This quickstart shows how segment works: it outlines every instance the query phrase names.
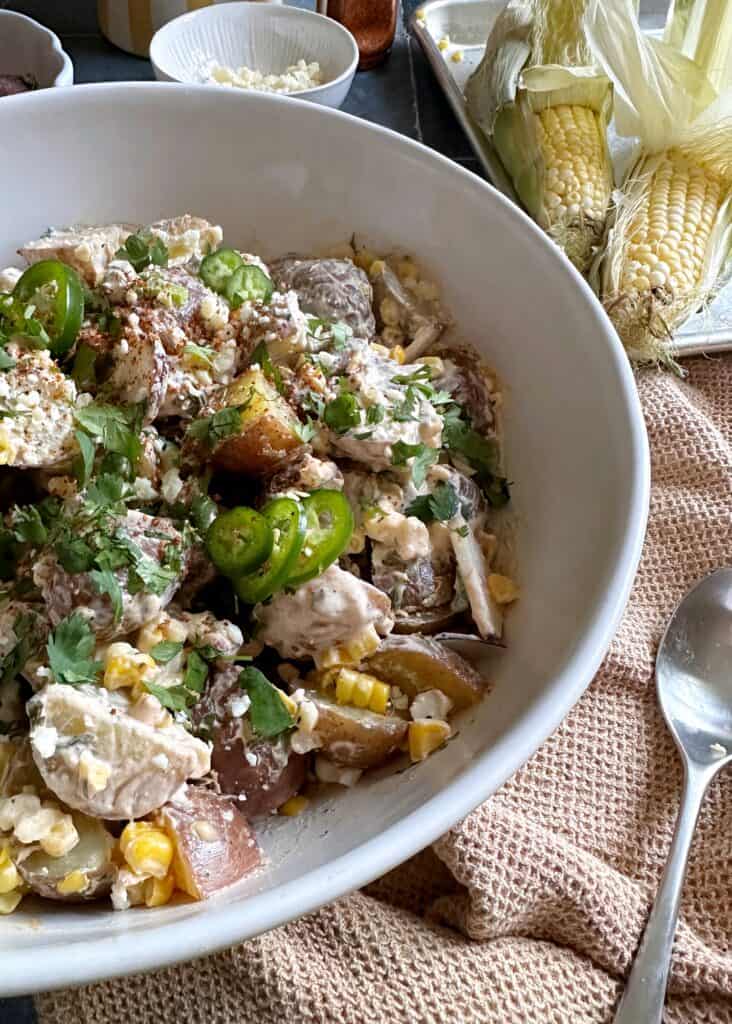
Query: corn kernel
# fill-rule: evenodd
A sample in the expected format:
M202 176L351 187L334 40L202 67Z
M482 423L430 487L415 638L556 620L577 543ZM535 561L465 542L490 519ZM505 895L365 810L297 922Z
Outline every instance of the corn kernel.
M384 271L386 265L384 259L378 259L373 261L369 268L368 272L370 277L374 277L380 274Z
M44 837L40 839L41 848L50 856L55 857L63 856L75 847L79 840L79 835L71 816L58 811L60 816Z
M105 655L103 684L108 689L113 690L126 687L133 688L151 679L157 671L155 662L149 655L138 650L125 642L117 642L109 645Z
M20 885L20 877L18 872L7 851L4 849L0 855L0 895L8 894Z
M23 897L23 892L17 889L5 894L0 894L0 914L5 915L12 913L17 908Z
M167 904L171 898L175 888L175 878L173 873L169 872L164 878L159 878L155 877L146 880L143 886L143 899L147 907L155 907Z
M515 582L509 577L498 574L489 574L488 579L488 589L492 598L498 604L509 604L516 600L519 596L519 589Z
M16 449L9 436L6 428L0 428L0 465L12 465L16 455Z
M423 8L419 8L415 13L416 20L422 23L426 22L426 16Z
M79 777L84 781L86 781L90 791L95 793L100 792L105 789L109 780L111 773L111 765L94 757L90 750L85 749L82 753L79 759Z
M315 655L314 659L318 668L326 668L347 665L357 665L376 651L380 643L380 638L373 624L370 624L357 638L345 644L329 648Z
M463 50L456 50L451 54L450 58L453 63L458 63L462 62L463 58Z
M300 795L290 798L278 808L278 813L285 816L298 816L305 810L309 803L308 797Z
M366 708L380 714L385 714L390 700L390 687L371 675L347 668L341 667L319 674L319 685L324 689L335 687L336 701L340 704Z
M163 828L147 822L131 822L124 828L119 841L120 850L130 868L138 874L151 876L161 879L165 877L172 863L174 851L173 842Z
M400 344L393 347L390 351L391 356L398 364L403 365L406 359L406 355L404 347Z
M410 758L414 763L422 761L438 748L449 738L451 731L449 724L444 721L432 719L419 719L410 723L408 737Z
M64 895L72 895L84 892L88 884L88 878L85 873L78 869L68 873L57 883L56 888L59 894Z

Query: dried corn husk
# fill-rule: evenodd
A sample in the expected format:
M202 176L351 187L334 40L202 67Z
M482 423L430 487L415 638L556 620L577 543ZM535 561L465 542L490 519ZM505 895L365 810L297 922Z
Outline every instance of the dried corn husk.
M511 0L499 16L488 39L483 59L464 90L468 111L493 144L527 213L556 241L582 273L588 270L603 233L613 183L611 162L607 144L607 128L612 109L612 85L606 76L592 66L582 27L584 0ZM578 141L578 122L587 132L581 152L557 155L551 146L552 138L542 124L566 120L570 141ZM561 177L561 155L566 155L566 184ZM574 197L564 203L565 187ZM557 111L557 118L546 119L549 110Z
M732 94L718 95L700 68L669 45L643 35L633 14L629 0L591 0L586 19L588 37L599 62L615 85L615 121L618 132L637 139L637 156L616 201L609 225L604 253L594 266L590 277L632 359L672 362L668 346L674 332L695 311L709 302L729 273L732 250ZM662 217L650 225L646 217L663 195L663 173L669 166L680 167L690 182L705 181L714 197L712 213L705 205L698 232L690 239L685 231L692 218L686 205L683 209L684 229ZM630 267L633 249L643 242L643 267ZM703 206L691 189L686 194L694 215ZM649 264L661 260L662 273L646 273ZM679 209L679 197L673 193L671 207Z

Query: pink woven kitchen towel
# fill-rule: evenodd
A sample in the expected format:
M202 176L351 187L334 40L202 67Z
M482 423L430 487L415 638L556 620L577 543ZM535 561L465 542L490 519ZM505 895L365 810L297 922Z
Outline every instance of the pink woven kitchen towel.
M653 482L649 529L642 564L624 620L598 677L564 723L522 770L486 803L431 848L367 888L305 918L218 955L153 974L38 997L40 1024L200 1024L323 1022L335 1024L433 1024L587 1024L611 1021L621 978L628 968L666 855L680 794L680 765L655 703L652 661L662 628L675 603L694 580L718 566L732 563L732 359L690 362L687 381L656 372L643 372L638 380L651 442ZM716 781L703 810L690 862L669 987L667 1022L732 1022L732 778Z

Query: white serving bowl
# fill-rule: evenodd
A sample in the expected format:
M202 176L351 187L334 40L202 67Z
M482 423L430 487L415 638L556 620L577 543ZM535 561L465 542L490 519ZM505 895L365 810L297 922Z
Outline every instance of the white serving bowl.
M75 984L195 957L273 927L371 880L425 846L491 794L552 732L589 683L613 635L634 577L645 528L649 481L647 442L631 369L616 336L588 286L529 219L486 183L433 151L379 127L302 102L193 87L141 84L104 84L12 97L0 103L0 138L13 139L13 160L0 163L0 194L6 197L0 241L0 267L13 261L17 247L54 224L150 221L188 210L222 224L229 244L269 257L291 251L309 252L349 239L353 233L377 250L397 245L413 253L442 285L444 300L458 324L455 334L476 343L505 381L506 460L511 480L522 597L509 618L507 650L487 652L482 666L496 684L493 693L467 715L454 741L422 765L324 798L312 810L295 819L272 817L259 832L269 864L263 872L207 902L117 914L103 905L74 906L27 901L10 917L0 918L0 996Z
M29 17L12 11L0 10L0 74L31 75L41 88L73 85L73 65L69 56L63 49L57 35Z
M187 83L201 83L212 62L235 69L246 66L266 74L280 74L300 59L319 62L324 81L322 85L297 92L297 97L323 105L339 107L348 95L358 63L358 48L352 34L337 22L308 10L254 2L215 4L178 17L161 28L154 36L150 48L150 57L157 80ZM252 91L233 88L236 93ZM220 85L219 89L232 87Z

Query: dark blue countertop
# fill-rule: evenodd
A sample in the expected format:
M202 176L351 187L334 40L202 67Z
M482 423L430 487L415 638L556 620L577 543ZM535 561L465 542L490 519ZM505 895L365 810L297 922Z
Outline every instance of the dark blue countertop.
M402 11L393 48L388 59L381 67L357 74L353 87L342 109L354 115L376 122L425 143L479 174L479 169L468 142L436 85L418 44L408 36L408 19L421 0L403 0ZM74 64L76 84L105 81L153 80L154 76L149 61L129 55L109 44L98 32L95 0L67 0L63 4L40 0L0 0L0 8L18 11L33 17L57 33ZM35 1024L33 1005L30 999L0 1000L0 1024ZM313 6L312 2L298 2L298 6Z

